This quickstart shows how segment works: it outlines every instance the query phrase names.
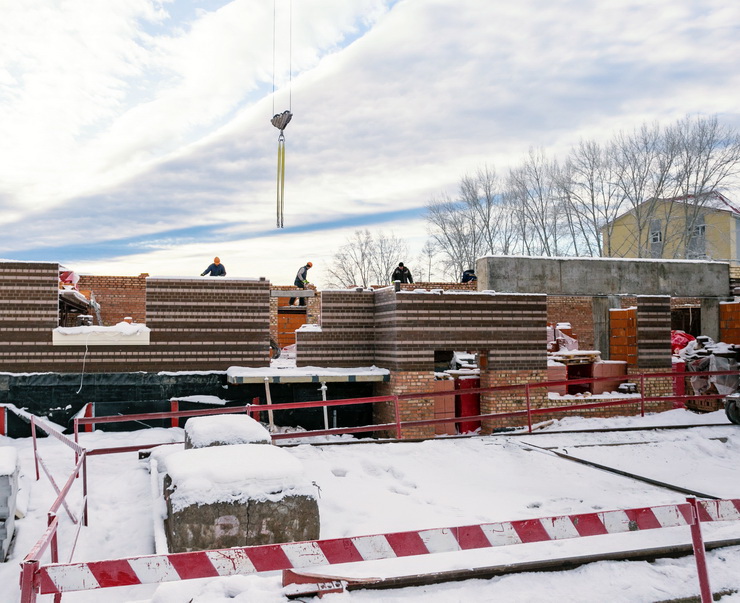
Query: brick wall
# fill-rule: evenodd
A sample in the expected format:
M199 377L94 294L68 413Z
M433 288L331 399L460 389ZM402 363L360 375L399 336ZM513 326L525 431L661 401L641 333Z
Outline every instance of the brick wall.
M671 327L670 296L637 296L637 342L638 366L642 368L662 368L666 370L671 370Z
M323 292L321 333L298 332L297 362L299 366L314 364L316 358L323 358L323 366L357 366L363 363L353 364L349 352L363 354L365 364L373 364L398 371L433 370L435 351L462 351L491 350L493 364L499 367L534 368L544 369L546 362L546 297L542 295L519 295L513 294L397 292L391 287L376 291ZM332 346L339 346L338 354L327 355Z
M434 391L434 371L392 371L390 381L379 383L376 389L378 395L399 395L409 393ZM401 421L409 421L434 419L435 406L433 398L420 398L422 399L399 400L399 415ZM374 420L376 424L395 423L395 415L392 403L379 403L374 405ZM402 430L401 438L414 438L433 437L435 432L434 424L426 426L413 426ZM386 434L387 436L395 436L395 432Z
M96 301L100 306L101 318L104 326L112 326L122 321L124 317L131 316L134 322L141 323L145 322L146 314L146 280L147 274L142 274L136 277L108 276L81 275L78 284L78 288L89 300L93 294Z
M52 346L52 331L58 324L58 263L0 262L0 371L20 373L29 372L89 373L102 372L225 370L230 366L266 366L269 362L269 282L244 279L210 279L198 278L176 279L146 279L146 324L152 329L149 345L63 346ZM124 315L133 315L129 308Z
M302 331L297 334L296 361L298 366L326 366L353 367L370 366L375 364L375 299L372 291L346 291L323 291L320 300L321 332Z
M59 268L57 263L27 262L0 262L0 372L40 372L46 370L36 364L43 357L41 351L51 346L52 329L58 326L59 317L58 310L59 302L58 298Z
M547 296L547 322L554 324L561 322L567 322L571 324L574 337L578 340L580 349L587 350L595 349L594 336L593 298L581 296Z

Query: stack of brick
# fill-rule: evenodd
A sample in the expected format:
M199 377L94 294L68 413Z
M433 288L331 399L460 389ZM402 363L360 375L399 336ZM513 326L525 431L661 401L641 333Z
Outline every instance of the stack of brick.
M740 303L736 302L729 302L727 303L720 303L719 307L720 313L720 341L730 344L740 344Z
M18 459L16 449L11 447L0 447L0 562L5 561L14 532L19 471Z
M620 360L626 362L630 365L637 365L637 321L636 323L637 312L636 308L628 308L626 309L611 309L609 321L610 323L610 348L609 357L613 360Z

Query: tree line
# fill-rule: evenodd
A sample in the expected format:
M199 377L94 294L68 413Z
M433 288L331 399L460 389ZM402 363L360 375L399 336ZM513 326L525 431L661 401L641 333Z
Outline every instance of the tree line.
M456 281L463 270L475 266L475 259L487 255L506 255L622 257L624 250L616 248L611 236L615 219L628 211L633 215L630 237L639 257L652 257L654 250L646 233L655 228L658 205L650 200L682 198L682 203L670 203L661 212L662 242L673 236L670 252L674 258L692 258L692 226L700 222L703 211L717 199L708 193L721 193L736 185L740 167L740 136L734 128L721 124L716 117L686 117L667 126L645 124L630 133L621 132L605 142L582 140L560 161L532 148L522 162L502 176L489 164L461 178L456 196L442 195L428 202L425 214L430 237L413 266L423 280L435 273ZM367 230L358 232L336 253L331 272L334 286L386 284L395 264L407 254L407 244L393 235L374 235ZM680 220L687 227L679 229L671 228L671 220Z

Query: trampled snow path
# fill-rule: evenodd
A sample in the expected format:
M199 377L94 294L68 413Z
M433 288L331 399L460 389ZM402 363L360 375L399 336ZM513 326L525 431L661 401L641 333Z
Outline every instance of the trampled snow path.
M730 425L721 412L703 416L679 410L658 415L610 419L566 419L552 425L545 431L652 424L727 423L724 427L639 433L545 434L517 437L460 438L419 443L361 443L337 446L297 446L288 449L304 464L306 474L321 487L322 538L326 538L559 515L684 502L683 495L560 459L543 451L527 450L522 440L567 451L572 454L720 496L740 498L740 428ZM655 562L600 562L568 572L537 573L389 591L362 591L326 596L324 601L595 601L656 601L699 593L693 558ZM153 553L153 533L148 468L134 453L89 458L90 526L84 529L74 559L79 561ZM331 573L352 576L382 576L448 570L690 541L688 529L672 528L640 533L594 537L331 567ZM224 603L232 601L285 602L278 575L257 575L65 594L64 601L150 601L154 603ZM31 441L0 438L0 444L17 447L23 468L22 488L29 497L27 517L17 522L18 532L11 559L0 567L0 603L17 602L18 563L44 530L46 511L55 494L45 479L34 483ZM151 429L137 432L83 434L81 443L88 448L181 440L182 429ZM714 590L740 588L740 547L709 553L710 580ZM66 479L73 464L72 453L53 439L40 440L41 451L59 480ZM729 522L703 525L705 538L740 538L740 524ZM62 557L67 553L69 528L66 520L62 534ZM608 447L596 445L616 442L626 444ZM740 601L740 594L722 599Z

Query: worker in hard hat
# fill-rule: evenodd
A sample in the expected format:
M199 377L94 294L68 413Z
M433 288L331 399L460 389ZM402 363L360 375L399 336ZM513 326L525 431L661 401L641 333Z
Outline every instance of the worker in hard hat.
M220 257L215 257L212 264L200 275L205 276L210 274L210 276L226 276L226 271L224 265L220 261Z
M295 286L302 289L306 289L306 286L310 283L307 279L307 271L311 268L313 264L309 261L303 266L298 270L294 283ZM299 301L299 305L304 306L306 305L306 297L295 298L297 297L291 297L289 303L292 307L297 300Z

